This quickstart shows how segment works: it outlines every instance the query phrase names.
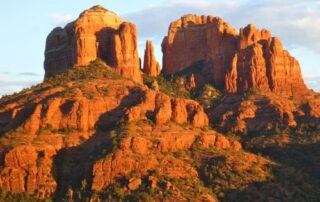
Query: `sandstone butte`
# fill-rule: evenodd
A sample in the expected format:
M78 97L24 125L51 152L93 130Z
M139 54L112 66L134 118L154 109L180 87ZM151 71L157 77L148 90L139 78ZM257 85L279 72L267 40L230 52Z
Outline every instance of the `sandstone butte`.
M148 75L150 76L154 76L154 77L159 75L160 73L160 65L156 60L154 53L154 49L153 45L151 41L147 40L146 45L145 51L144 58L143 72Z
M196 72L201 78L219 88L231 93L244 91L250 89L259 89L266 92L271 91L278 94L289 95L300 95L306 92L307 88L302 78L299 64L297 60L288 53L283 47L279 39L271 36L270 32L264 29L260 30L253 25L249 25L244 28L241 28L239 33L231 26L218 17L208 16L185 15L182 18L171 23L169 27L168 34L163 40L162 44L163 58L163 74L172 74L188 70Z
M303 186L302 197L313 191L315 186L298 173L305 173L292 165L265 158L246 151L238 140L245 131L258 131L273 128L279 124L294 127L301 123L320 123L320 97L306 89L300 74L299 64L288 52L283 50L280 41L265 30L260 31L251 25L237 32L230 26L218 18L207 16L185 16L170 25L169 33L162 45L164 56L164 74L186 72L186 78L182 83L188 91L195 89L200 80L204 83L209 82L229 92L218 106L206 110L198 101L170 96L162 92L156 79L152 83L151 89L144 85L136 85L142 82L137 46L137 36L134 24L125 22L115 14L98 5L81 13L78 20L67 25L64 29L56 27L47 38L45 65L46 77L51 77L68 69L79 70L81 66L90 73L93 67L99 68L99 75L108 74L108 78L100 77L94 79L74 80L63 79L59 85L49 80L33 88L0 99L0 156L1 160L0 187L11 193L26 193L40 199L66 197L76 202L83 193L93 193L87 199L93 202L99 202L98 193L131 194L135 191L146 193L141 188L152 188L154 201L189 201L191 196L194 201L217 201L217 196L212 193L216 188L244 193L253 201L259 201L264 194L268 200L279 200L284 194L287 201L294 201L298 195L292 194L292 185L275 178L271 170L280 168L281 174L291 179L296 187ZM152 42L147 41L145 53L144 73L150 76L159 76L159 65L155 60ZM232 93L256 87L264 92L263 96L245 98L241 95ZM265 146L263 136L256 135L252 142L259 148ZM306 91L307 95L290 99L283 95L295 95L294 89L298 95ZM242 134L236 137L222 135L223 131ZM280 144L291 143L288 137L281 137ZM270 144L279 141L267 132ZM294 159L302 153L297 150L290 158ZM213 130L208 127L210 123L218 123ZM309 166L312 172L319 166ZM85 186L85 191L80 190L80 186Z
M45 77L49 77L65 71L66 70L76 65L87 65L91 62L99 58L106 62L109 65L115 68L117 72L127 78L130 78L139 83L142 83L142 79L140 69L140 65L137 46L137 34L136 27L134 24L126 22L116 14L100 6L95 6L80 14L79 18L65 26L65 28L56 28L48 35L46 42L44 67L45 69Z

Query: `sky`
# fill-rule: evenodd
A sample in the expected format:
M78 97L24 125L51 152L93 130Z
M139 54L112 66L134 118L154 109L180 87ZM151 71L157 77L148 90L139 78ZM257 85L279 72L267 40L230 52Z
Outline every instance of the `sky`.
M285 48L295 57L299 60L303 76L308 87L320 92L320 0L257 0L253 1L245 0L164 0L151 1L145 0L123 0L119 1L93 0L31 0L25 1L12 0L0 2L0 23L1 27L0 36L0 96L13 93L42 81L44 73L43 67L45 43L47 36L52 29L58 26L63 26L77 18L82 11L98 4L117 13L124 19L137 24L139 52L142 57L146 39L153 40L158 60L162 61L161 45L162 39L167 33L170 22L177 19L186 14L199 14L219 16L238 30L250 23L261 29L265 28L271 31L272 35L280 38Z

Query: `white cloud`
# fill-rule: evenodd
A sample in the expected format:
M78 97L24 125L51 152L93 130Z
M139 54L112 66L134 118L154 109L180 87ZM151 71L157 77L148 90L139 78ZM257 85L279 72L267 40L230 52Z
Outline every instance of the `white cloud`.
M305 81L308 87L312 89L317 92L320 92L320 76L316 76L318 77L307 77L306 76Z
M42 76L38 74L33 72L22 72L17 74L20 76Z
M8 78L8 75L2 74L0 74L0 97L4 95L12 94L12 93L21 91L24 88L31 87L31 86L42 82L42 76L38 75L32 75L32 78L26 79L31 76L26 77L24 74L18 74L13 78Z
M133 22L137 23L140 33L142 37L162 34L166 33L169 23L173 20L178 18L187 13L213 15L220 16L237 28L242 27L250 23L254 23L258 27L270 29L274 35L278 35L287 46L306 46L316 51L320 52L320 40L317 39L320 34L320 6L316 6L315 1L309 1L285 0L281 1L271 0L268 1L264 0L255 2L249 1L243 1L201 0L196 2L188 0L171 0L164 3L160 6L151 7L137 12L126 15L125 17Z
M51 16L52 19L54 24L58 26L62 26L76 19L75 18L73 15L69 14L55 14Z
M254 1L244 0L240 1L236 0L201 0L197 1L185 0L166 0L160 5L146 8L134 13L129 13L123 17L128 20L137 24L139 35L139 40L154 39L154 42L158 60L161 60L161 42L163 37L167 34L169 23L188 13L202 15L200 14L208 15L219 16L232 25L237 29L245 26L250 23L254 24L259 28L265 28L270 30L273 35L281 38L285 48L291 51L295 49L307 50L308 55L312 52L312 56L297 55L301 64L307 64L313 67L301 66L309 72L320 76L320 71L314 68L320 68L320 39L319 41L320 31L320 4L318 0L281 0L266 0Z

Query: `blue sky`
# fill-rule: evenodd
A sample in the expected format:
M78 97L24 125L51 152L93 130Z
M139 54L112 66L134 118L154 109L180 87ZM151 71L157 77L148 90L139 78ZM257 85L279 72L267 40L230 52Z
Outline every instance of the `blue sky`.
M308 86L320 92L320 4L318 0L258 0L254 1L242 0L199 0L195 1L187 0L161 0L157 1L137 0L133 1L125 0L117 1L73 0L31 0L25 1L12 0L1 3L0 22L1 26L0 37L0 95L12 93L30 85L41 82L44 73L43 68L45 41L47 35L55 26L62 26L75 19L83 10L98 4L121 15L123 18L136 24L138 28L140 53L142 57L145 40L150 39L155 42L157 58L161 60L161 50L160 45L163 37L166 33L170 22L187 13L219 16L238 29L250 23L254 24L260 28L268 28L274 36L280 37L285 48L300 61L303 74Z

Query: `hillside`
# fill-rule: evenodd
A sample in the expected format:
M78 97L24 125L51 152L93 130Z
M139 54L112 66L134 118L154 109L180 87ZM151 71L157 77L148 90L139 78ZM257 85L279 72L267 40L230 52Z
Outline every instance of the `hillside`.
M299 64L282 46L280 40L271 36L268 30L258 30L251 24L238 32L222 19L210 16L199 16L187 15L171 23L168 34L163 40L164 66L162 71L154 56L154 49L151 41L147 41L143 65L138 65L137 36L134 24L126 22L114 13L98 5L83 12L77 20L62 28L55 28L47 37L45 67L46 74L43 83L12 95L0 99L0 201L224 201L318 201L320 197L320 176L319 172L320 152L320 95L307 88L301 76Z

